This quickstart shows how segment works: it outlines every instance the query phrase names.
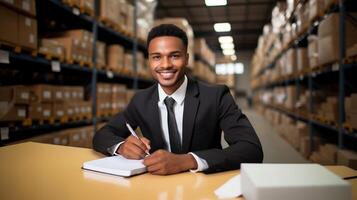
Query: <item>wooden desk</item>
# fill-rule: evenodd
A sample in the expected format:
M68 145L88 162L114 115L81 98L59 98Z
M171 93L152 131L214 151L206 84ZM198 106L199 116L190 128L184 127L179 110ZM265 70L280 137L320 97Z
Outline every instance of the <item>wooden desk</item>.
M158 199L162 200L167 199L217 199L213 191L233 176L238 174L239 170L207 175L200 173L182 173L177 175L165 176L157 176L148 174L144 174L129 178L125 178L85 171L81 169L82 163L86 161L102 157L104 156L89 149L43 144L29 142L0 148L0 199L97 199ZM328 168L343 177L353 175L357 175L357 172L348 168L340 166L333 166ZM357 198L357 179L352 179L354 193L352 197Z

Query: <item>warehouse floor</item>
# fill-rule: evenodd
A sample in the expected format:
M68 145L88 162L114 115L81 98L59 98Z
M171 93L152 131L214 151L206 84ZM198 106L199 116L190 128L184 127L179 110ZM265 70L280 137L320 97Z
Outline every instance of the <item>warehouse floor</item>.
M304 158L289 144L283 139L279 136L277 132L271 124L260 115L254 111L249 109L242 110L247 116L255 129L259 137L263 147L264 155L264 163L307 163L308 161Z

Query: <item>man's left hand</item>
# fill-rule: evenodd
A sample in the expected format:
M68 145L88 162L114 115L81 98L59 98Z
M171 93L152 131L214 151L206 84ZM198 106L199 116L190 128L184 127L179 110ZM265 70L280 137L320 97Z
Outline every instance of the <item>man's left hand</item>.
M144 158L144 164L147 168L150 173L158 175L166 175L173 174L197 168L197 163L193 156L190 154L176 154L169 152L165 150L158 150L148 156Z

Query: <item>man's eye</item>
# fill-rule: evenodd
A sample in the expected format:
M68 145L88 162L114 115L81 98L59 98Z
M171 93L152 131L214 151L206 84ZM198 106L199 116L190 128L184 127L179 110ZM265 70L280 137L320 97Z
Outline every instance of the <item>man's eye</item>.
M152 59L156 60L160 59L160 56L153 56Z
M180 55L176 54L177 55L172 55L172 58L180 58Z

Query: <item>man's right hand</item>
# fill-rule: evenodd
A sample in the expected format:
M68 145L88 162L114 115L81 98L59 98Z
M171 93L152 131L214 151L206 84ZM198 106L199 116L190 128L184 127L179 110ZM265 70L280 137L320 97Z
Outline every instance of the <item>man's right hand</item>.
M135 137L131 135L125 140L125 142L124 143L120 145L119 150L118 148L117 153L129 159L142 159L144 158L146 154L145 152L149 150L150 150L150 142L147 138L143 137L140 137L140 139L138 139Z

